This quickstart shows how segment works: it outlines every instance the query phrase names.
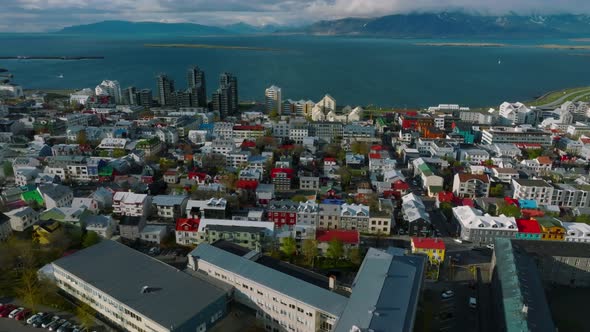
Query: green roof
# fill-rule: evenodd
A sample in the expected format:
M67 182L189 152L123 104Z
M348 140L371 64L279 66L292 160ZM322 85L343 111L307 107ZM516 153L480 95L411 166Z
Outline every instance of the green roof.
M99 176L111 176L113 172L113 168L110 164L99 169L99 173L98 171Z
M21 197L26 202L35 201L39 204L42 205L44 204L44 200L41 194L36 190L32 190L30 191L24 192Z
M438 193L443 191L443 187L441 186L430 186L429 189L430 192L434 193Z
M418 165L418 168L421 172L427 176L433 175L433 173L429 166L425 163Z
M536 219L540 225L547 228L552 227L563 227L560 221L557 219L553 217L538 217Z

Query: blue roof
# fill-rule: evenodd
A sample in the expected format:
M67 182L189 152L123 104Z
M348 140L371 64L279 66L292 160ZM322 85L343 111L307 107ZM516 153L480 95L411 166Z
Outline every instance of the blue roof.
M342 205L346 202L345 201L340 199L324 199L322 202L322 204Z
M190 255L226 270L258 283L283 294L297 301L303 302L320 310L336 316L340 316L347 302L347 298L343 296L273 269L260 264L243 257L230 253L224 250L205 243L200 245L190 253Z
M520 208L525 209L536 209L538 206L536 200L528 200L520 199L522 200L518 200L518 201Z
M355 326L364 331L413 331L414 323L423 280L424 269L426 260L426 256L405 256L403 251L392 248L386 252L376 249L370 248L353 283L352 294L345 309L338 321L335 328L335 332L348 332Z
M152 202L154 205L161 206L168 206L181 205L184 201L188 199L188 196L180 195L158 195L153 198Z
M205 130L212 131L214 128L214 124L210 123L212 124L206 123L204 123L199 126L200 131L201 130Z

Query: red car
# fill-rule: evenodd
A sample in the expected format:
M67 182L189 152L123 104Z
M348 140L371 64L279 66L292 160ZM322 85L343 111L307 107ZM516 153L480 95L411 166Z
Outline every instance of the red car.
M8 317L9 313L15 309L17 308L17 306L10 304L6 304L8 305L4 305L0 311L0 317Z
M24 320L30 316L32 312L31 311L30 309L26 309L17 314L14 318L19 321Z

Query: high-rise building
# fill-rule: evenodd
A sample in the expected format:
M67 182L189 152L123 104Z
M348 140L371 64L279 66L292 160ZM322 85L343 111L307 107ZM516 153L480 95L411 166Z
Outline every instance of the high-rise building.
M265 90L265 97L266 109L269 114L272 112L277 112L277 114L282 114L282 104L281 100L282 100L281 88L273 85Z
M153 103L152 89L143 89L138 93L137 94L137 101L138 105L146 107L151 107Z
M213 111L219 112L220 117L223 119L229 115L233 113L231 109L231 92L228 86L222 86L216 90L212 95L212 107Z
M123 90L122 101L123 104L128 105L137 105L138 103L138 97L137 99L138 92L136 88L137 87L131 86Z
M237 113L238 109L239 100L238 99L238 86L237 77L230 73L225 72L220 75L219 84L221 88L226 87L228 91L229 95L229 114L233 114Z
M174 81L166 75L162 74L157 77L158 95L160 105L165 106L174 106L174 102L172 96L172 95L175 90L174 85Z
M197 100L197 104L192 106L206 107L207 105L206 83L205 74L198 66L194 66L189 69L187 73L187 80L188 88L191 90L192 98Z
M114 102L118 104L122 102L122 95L120 85L118 81L105 80L95 88L95 94L98 96L110 96Z
M173 101L172 104L178 108L187 107L197 107L198 105L198 101L192 93L192 89L188 89L184 91L177 91L173 92L172 97Z

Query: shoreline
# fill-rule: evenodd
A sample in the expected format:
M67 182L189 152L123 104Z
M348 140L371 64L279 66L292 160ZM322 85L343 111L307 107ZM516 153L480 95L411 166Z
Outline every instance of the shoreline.
M499 43L478 43L458 42L435 42L431 43L414 43L414 45L418 46L422 46L449 47L504 47L508 46L507 44Z
M234 46L222 45L200 44L144 44L143 47L156 48L189 48L212 49L223 49L240 50L263 51L282 51L282 49L248 46Z

